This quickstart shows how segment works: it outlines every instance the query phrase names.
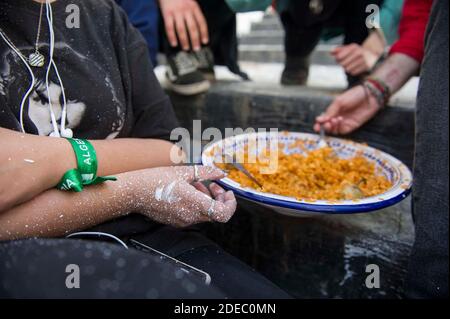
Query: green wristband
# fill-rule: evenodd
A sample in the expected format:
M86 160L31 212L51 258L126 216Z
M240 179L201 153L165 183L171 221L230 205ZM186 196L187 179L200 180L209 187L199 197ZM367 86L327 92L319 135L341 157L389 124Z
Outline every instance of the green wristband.
M96 154L95 150L90 142L86 140L78 139L67 139L71 144L76 156L77 160L77 164L78 170L80 174L84 185L88 185L96 179L97 169L98 167Z
M60 182L57 186L59 190L80 192L83 190L83 186L82 179L80 174L77 169L73 169L66 172Z
M89 141L80 139L67 139L71 144L77 159L77 169L69 170L63 177L57 187L61 190L72 190L80 193L83 189L83 185L94 185L102 183L106 181L113 181L118 180L114 177L97 177L97 172L98 164L95 149Z

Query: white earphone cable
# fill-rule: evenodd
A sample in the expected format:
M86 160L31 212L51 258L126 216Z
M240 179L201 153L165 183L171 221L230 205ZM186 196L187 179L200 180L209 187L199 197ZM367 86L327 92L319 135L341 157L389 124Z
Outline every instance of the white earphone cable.
M48 8L47 17L49 23L49 27L51 38L51 56L50 60L49 67L54 69L59 83L60 84L63 103L61 117L60 128L59 132L62 137L69 138L73 138L73 133L71 129L66 129L67 111L67 102L65 93L65 89L57 66L54 60L55 39L55 35L53 21L53 13L51 5L48 0L46 0L46 4Z
M75 232L77 233L73 233L66 236L66 238L72 238L82 236L95 236L100 237L102 236L110 238L116 241L125 248L128 249L128 246L122 240L115 236L111 234L102 232Z
M0 32L0 35L6 43L19 57L22 61L26 67L31 77L32 81L30 86L23 98L21 102L20 109L20 113L19 120L22 132L27 133L25 131L23 117L25 103L29 96L33 90L36 83L36 79L33 72L31 68L21 53L17 51L13 44L3 35L3 32Z
M50 136L57 137L61 136L57 123L56 118L55 112L54 114L52 99L51 92L49 85L50 80L49 79L50 72L53 65L54 43L53 22L51 4L50 6L49 0L46 0L46 14L49 30L50 37L49 50L49 62L46 73L46 79L45 83L48 96L49 109L53 128L53 132Z
M48 98L49 108L53 131L49 136L71 138L73 137L73 133L71 129L66 129L67 111L67 103L64 85L54 59L55 37L53 25L53 12L49 0L46 0L46 14L50 36L49 50L50 52L49 63L46 71L45 82ZM18 50L10 40L0 31L0 36L5 42L18 56L26 67L30 75L32 81L30 86L26 93L23 97L20 106L20 111L19 120L22 132L26 133L24 126L24 112L25 104L36 84L36 78L33 71L23 55ZM61 131L59 130L56 116L54 112L50 87L50 82L49 78L52 67L54 68L58 81L61 87L61 91L63 102L60 125Z

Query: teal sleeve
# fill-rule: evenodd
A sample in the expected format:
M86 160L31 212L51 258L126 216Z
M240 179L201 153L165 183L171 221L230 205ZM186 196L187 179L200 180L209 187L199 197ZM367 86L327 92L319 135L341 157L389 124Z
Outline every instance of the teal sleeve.
M398 30L402 11L404 0L385 0L380 11L380 25L383 32L387 41L388 45L392 45L398 38Z
M231 9L235 12L242 12L259 11L263 11L267 9L271 4L273 0L226 0L227 3Z

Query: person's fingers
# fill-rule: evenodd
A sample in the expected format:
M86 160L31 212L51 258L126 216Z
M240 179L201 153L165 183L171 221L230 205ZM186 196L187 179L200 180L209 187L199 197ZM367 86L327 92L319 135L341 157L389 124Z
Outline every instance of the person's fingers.
M215 183L211 183L209 187L209 189L214 198L217 199L222 195L226 193L226 191L221 187L217 184Z
M178 44L177 38L175 30L175 21L173 15L167 15L164 19L165 26L166 32L167 37L169 42L172 47L176 47Z
M343 46L338 46L340 47L336 47L330 51L331 55L335 56L342 50Z
M211 180L219 180L225 177L227 175L223 171L217 168L208 166L197 166L198 171L198 175L197 177L200 181Z
M337 131L336 135L345 135L349 133L351 132L349 131L348 130L348 125L346 123L345 119L342 117L338 117L338 120Z
M318 123L323 123L329 121L340 114L342 110L345 106L342 102L342 97L338 96L340 97L335 98L334 100L327 109L323 115L318 118Z
M193 50L196 51L200 50L201 46L200 39L200 35L198 27L196 22L192 14L190 13L186 13L185 17L187 29L189 34L190 42Z
M331 121L331 127L332 125L331 133L334 135L338 135L339 133L339 125L340 123L339 118L333 118Z
M320 125L324 124L324 123L329 121L332 117L333 116L330 116L324 113L324 114L321 115L316 118L316 123ZM320 130L320 127L319 128Z
M210 219L217 222L224 223L228 222L234 214L236 210L237 206L237 202L234 195L230 190L224 194L224 202L219 201L215 201L213 206L208 209L209 213Z
M184 16L181 14L177 14L175 17L175 22L178 39L183 50L188 51L190 47L190 45L187 33L185 21Z
M323 124L323 126L326 132L332 132L333 128L332 124L330 123L332 122L327 122Z
M348 46L344 46L339 50L338 50L334 56L337 62L339 63L343 62L341 61L346 58L351 51L351 50Z
M320 131L322 124L316 122L313 127L313 128L315 132L320 132Z
M338 63L342 64L342 62L352 54L357 48L356 46L352 45L348 45L341 47L341 48L337 53L335 56L336 59Z
M339 128L339 134L344 135L346 135L354 131L356 128L351 126L347 124L342 121Z
M344 59L340 62L343 68L347 68L353 64L356 63L360 63L362 58L362 57L359 52L355 50L355 51L351 53Z
M183 166L173 167L173 168L180 179L187 181L189 183L201 181L212 180L218 180L223 178L227 175L223 171L219 169L214 167L198 165L192 166Z
M194 214L205 216L210 220L225 223L231 218L235 211L237 206L237 203L233 193L229 192L220 194L219 200L213 199L201 192L197 190L191 185L188 184L183 186L181 193L186 201L190 203L188 206L190 211ZM198 217L203 221L203 218Z
M211 195L211 193L208 189L203 183L199 182L195 182L191 185L193 186L199 191L209 196Z
M345 71L350 74L352 75L356 75L354 73L359 70L362 69L364 69L364 60L360 59L357 59L353 61L346 67L345 66Z
M197 24L200 32L200 37L203 45L204 44L205 45L209 43L209 37L208 26L205 18L200 8L198 6L193 10L193 14Z

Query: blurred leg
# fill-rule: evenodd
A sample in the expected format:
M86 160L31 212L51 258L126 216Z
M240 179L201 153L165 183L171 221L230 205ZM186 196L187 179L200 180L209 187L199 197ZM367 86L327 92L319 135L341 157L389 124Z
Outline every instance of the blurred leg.
M309 0L301 0L299 1L289 1L286 8L280 12L280 16L285 32L285 48L286 56L285 69L282 76L282 84L287 85L305 85L307 81L309 70L310 56L319 42L322 31L325 23L334 13L340 1L322 1L323 9L319 12L314 13L311 9Z
M222 292L229 298L248 299L270 299L291 298L288 294L276 286L263 276L236 258L223 251L219 246L196 231L196 227L182 230L167 226L163 226L154 233L147 233L133 238L153 248L163 252L188 264L209 273L211 277L213 286L218 288Z
M248 76L240 70L238 63L238 46L236 13L230 9L225 0L217 0L213 1L207 0L197 0L207 21L210 39L209 47L210 47L213 53L215 65L223 65L228 67L230 71L240 76L247 81Z
M118 245L88 240L48 239L31 239L0 244L0 297L5 298L136 298L224 298L224 295L215 288L206 286L199 278L184 273L175 265L152 255L132 249L128 250ZM74 274L74 270L67 271L67 265L77 265L79 269L79 288L68 289L66 282L69 275ZM78 281L70 277L68 282L73 284Z
M379 5L383 1L377 0L348 0L342 2L342 6L339 10L345 18L343 19L344 23L345 36L344 39L344 44L352 44L350 43L362 44L369 35L369 31L366 25L366 20L369 14L366 11L367 6L371 4ZM360 77L351 76L350 74L347 74L347 78L349 83L349 88L360 83Z
M416 121L416 151L415 155L413 213L416 232L416 240L413 248L407 281L407 296L414 298L448 297L449 244L448 240L449 214L449 202L448 167L449 161L448 144L449 80L449 71L448 58L449 46L448 25L449 5L448 1L435 1L427 31L425 52L425 56L422 67L420 86L418 95Z

